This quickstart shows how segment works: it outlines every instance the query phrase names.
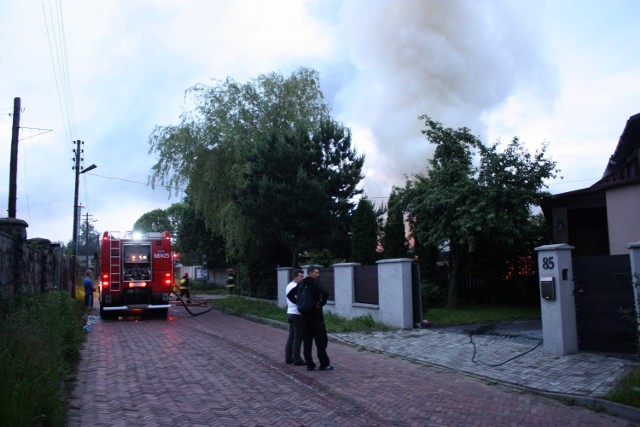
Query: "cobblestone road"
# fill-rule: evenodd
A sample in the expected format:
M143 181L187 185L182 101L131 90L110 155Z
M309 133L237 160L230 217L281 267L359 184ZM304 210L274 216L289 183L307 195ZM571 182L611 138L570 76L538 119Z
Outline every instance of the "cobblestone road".
M566 405L558 401L461 374L350 346L331 342L327 350L336 369L332 372L306 371L305 367L284 364L283 349L287 331L214 310L193 318L181 306L170 309L170 320L130 318L96 323L84 344L76 383L68 416L68 426L402 426L618 426L631 425L627 420L598 413L582 407Z

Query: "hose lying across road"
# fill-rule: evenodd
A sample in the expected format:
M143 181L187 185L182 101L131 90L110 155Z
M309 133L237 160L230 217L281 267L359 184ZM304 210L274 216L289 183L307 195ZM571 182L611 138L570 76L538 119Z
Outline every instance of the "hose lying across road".
M207 300L202 299L190 298L190 302L185 302L183 298L180 297L179 293L177 293L175 287L172 292L175 295L177 299L176 303L182 304L189 314L193 316L196 316L207 313L213 309L213 306L209 304ZM204 308L206 309L202 311L198 311L194 313L194 312L190 309L194 307Z
M523 356L537 349L544 342L541 338L526 336L528 335L514 334L508 334L493 332L495 325L485 325L471 331L466 331L469 335L469 340L473 347L473 354L471 360L474 363L490 367L498 367L507 363L515 359ZM477 349L476 344L473 340L473 335L488 335L505 338L519 338L537 341L537 344L531 348L504 361L494 364L490 364L476 359L477 355Z

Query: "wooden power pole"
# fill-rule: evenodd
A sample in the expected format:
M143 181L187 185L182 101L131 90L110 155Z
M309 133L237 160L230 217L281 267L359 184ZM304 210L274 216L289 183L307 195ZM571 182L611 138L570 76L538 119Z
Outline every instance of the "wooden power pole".
M13 121L12 135L10 153L10 169L9 186L8 209L8 218L16 218L17 183L18 144L19 138L20 121L21 99L17 96L14 100Z

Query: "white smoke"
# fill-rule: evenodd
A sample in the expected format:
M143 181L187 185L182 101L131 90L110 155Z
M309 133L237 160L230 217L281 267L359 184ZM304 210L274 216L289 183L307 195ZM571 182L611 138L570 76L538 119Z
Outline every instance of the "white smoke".
M515 9L513 3L496 1L489 2L440 0L352 0L343 3L340 12L340 56L348 62L352 78L335 94L336 113L353 131L355 143L359 151L367 155L365 166L365 191L374 198L388 196L392 185L403 185L406 177L425 170L433 149L421 133L425 124L416 118L425 113L447 127L468 127L485 142L486 128L482 117L502 105L516 92L535 82L536 97L555 97L555 74L540 53L546 46L529 30L537 24L532 11Z

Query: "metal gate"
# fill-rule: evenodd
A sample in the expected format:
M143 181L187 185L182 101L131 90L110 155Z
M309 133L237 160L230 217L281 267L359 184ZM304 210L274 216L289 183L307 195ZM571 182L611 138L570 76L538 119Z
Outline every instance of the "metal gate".
M578 257L573 259L578 342L579 350L584 351L612 352L617 353L635 353L637 348L637 336L630 261L628 255Z

